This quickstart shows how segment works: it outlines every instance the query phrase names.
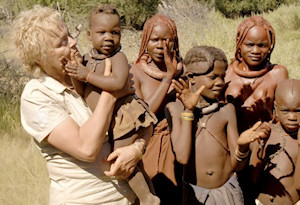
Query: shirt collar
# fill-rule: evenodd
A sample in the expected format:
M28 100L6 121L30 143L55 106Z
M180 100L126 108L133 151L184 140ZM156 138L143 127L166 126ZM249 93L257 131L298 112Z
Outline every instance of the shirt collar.
M44 73L43 73L41 77L40 79L39 77L39 81L45 86L51 90L57 93L61 93L67 89L68 88L55 79Z

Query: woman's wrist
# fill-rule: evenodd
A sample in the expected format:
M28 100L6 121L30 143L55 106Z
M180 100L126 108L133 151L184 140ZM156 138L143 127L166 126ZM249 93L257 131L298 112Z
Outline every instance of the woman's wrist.
M146 144L145 140L141 139L138 139L132 144L133 146L136 150L138 154L140 159L141 159L145 151L146 145Z
M111 93L106 91L102 91L101 95L101 97L102 95L105 100L105 102L106 100L109 104L110 102L114 104L117 100L117 97L116 97L112 94Z

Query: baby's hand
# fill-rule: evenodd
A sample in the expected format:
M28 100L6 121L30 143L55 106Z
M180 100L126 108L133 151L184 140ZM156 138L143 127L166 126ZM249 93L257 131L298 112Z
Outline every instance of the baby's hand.
M270 125L266 122L263 122L259 121L256 123L250 128L242 133L238 139L238 145L243 146L249 145L250 143L255 141L256 140L260 143L262 139L265 143L267 141L270 135L271 129Z
M87 76L90 71L80 62L77 60L80 60L80 58L75 56L74 53L71 53L71 61L70 59L66 65L65 64L65 69L67 73L69 76L81 81L86 81Z
M188 84L188 82L186 82L182 79L180 77L179 81L173 80L172 81L172 85L175 89L177 93L176 92L176 97L183 103L184 107L190 110L194 110L199 100L200 95L204 88L204 86L201 86L195 93L190 90Z

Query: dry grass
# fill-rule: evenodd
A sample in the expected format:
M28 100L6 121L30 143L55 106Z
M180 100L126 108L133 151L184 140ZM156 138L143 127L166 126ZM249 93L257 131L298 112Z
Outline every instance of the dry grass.
M47 204L49 179L48 181L45 162L29 136L22 129L20 123L18 99L19 93L17 92L13 100L10 100L12 95L0 95L0 159L1 163L0 172L0 204L26 204L30 205L35 204ZM219 13L215 11L211 11L204 6L196 2L192 1L175 0L170 4L166 4L160 7L159 12L164 14L174 19L177 25L178 29L180 48L183 57L188 49L196 45L210 45L223 49L229 59L233 57L235 46L235 35L236 29L242 18L232 20L226 19ZM277 10L268 14L264 14L265 18L270 21L274 28L276 33L276 44L275 49L272 55L272 62L287 66L290 73L290 77L300 79L300 12L300 5L282 6ZM4 55L5 59L0 58L0 78L2 85L6 85L5 92L10 91L13 87L22 88L23 83L20 83L20 71L19 66L14 60L13 50L10 50L8 42L10 42L7 34L0 38L0 57ZM137 56L139 48L141 36L141 32L130 30L123 30L122 35L122 40L123 52L127 55L129 62L133 62ZM78 44L79 48L82 53L87 52L91 46L86 37L86 32L82 31L78 39ZM13 51L8 56L8 50Z

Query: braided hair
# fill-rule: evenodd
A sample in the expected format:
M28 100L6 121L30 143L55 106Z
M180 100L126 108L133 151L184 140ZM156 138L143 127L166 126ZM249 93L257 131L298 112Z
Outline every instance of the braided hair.
M255 26L260 26L264 28L267 32L268 38L269 48L269 52L267 58L269 62L270 57L275 45L275 33L273 28L270 23L261 16L254 16L249 18L248 18L243 21L242 22L239 26L237 30L236 39L236 43L235 60L239 60L237 61L241 62L242 57L240 53L240 48L243 42L246 37L249 30Z
M147 47L148 42L149 42L153 27L159 24L163 24L167 25L170 31L171 31L172 37L174 41L174 49L176 53L176 56L179 57L179 46L178 39L177 30L175 22L171 19L165 16L160 14L157 14L147 20L144 26L143 31L140 49L136 63L139 62L139 61L145 52Z

